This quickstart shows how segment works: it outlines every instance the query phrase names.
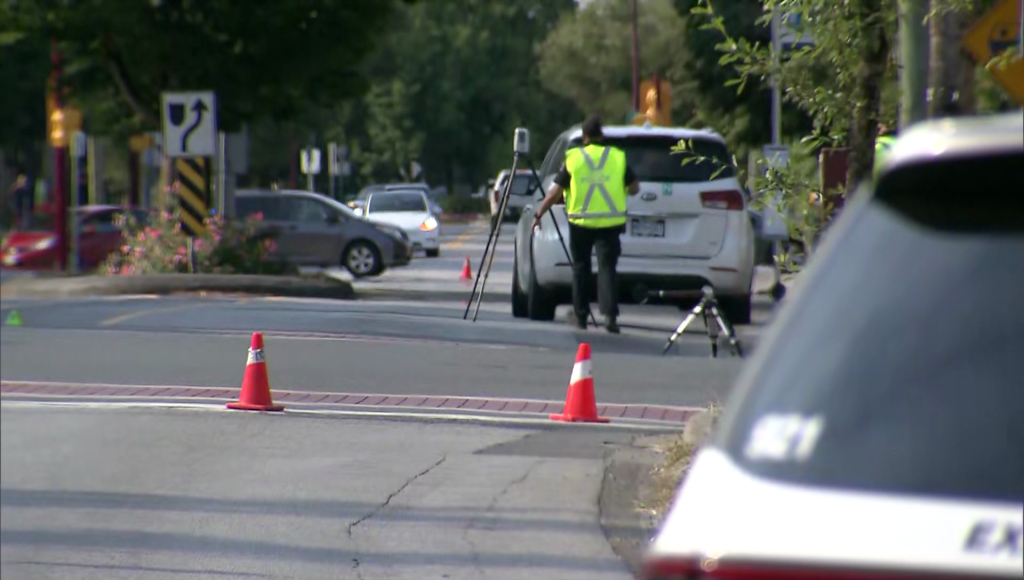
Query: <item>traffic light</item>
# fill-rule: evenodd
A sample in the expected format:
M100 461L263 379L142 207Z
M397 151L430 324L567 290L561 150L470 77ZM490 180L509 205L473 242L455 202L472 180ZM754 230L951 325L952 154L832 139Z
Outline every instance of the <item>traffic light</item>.
M80 110L72 106L58 107L52 100L48 102L47 133L47 139L51 146L61 148L69 146L71 134L82 129L82 116Z
M671 88L667 82L656 76L641 82L640 89L641 111L634 119L634 124L641 125L648 122L653 125L660 126L668 126L672 125L671 116Z

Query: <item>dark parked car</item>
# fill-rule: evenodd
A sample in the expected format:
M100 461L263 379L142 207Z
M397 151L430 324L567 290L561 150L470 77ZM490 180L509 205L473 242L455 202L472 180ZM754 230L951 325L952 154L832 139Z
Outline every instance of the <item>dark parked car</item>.
M410 262L412 253L409 238L400 228L368 222L355 215L349 207L326 196L311 192L291 190L238 190L235 197L236 214L242 218L258 213L262 214L266 227L277 235L277 257L297 266L346 267L354 277L377 276L388 268L406 265Z

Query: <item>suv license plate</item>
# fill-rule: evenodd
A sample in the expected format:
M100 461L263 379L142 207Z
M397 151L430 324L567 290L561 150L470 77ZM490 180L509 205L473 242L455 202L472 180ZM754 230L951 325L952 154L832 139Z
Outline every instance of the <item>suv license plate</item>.
M631 235L635 237L665 237L665 220L632 219L631 224Z

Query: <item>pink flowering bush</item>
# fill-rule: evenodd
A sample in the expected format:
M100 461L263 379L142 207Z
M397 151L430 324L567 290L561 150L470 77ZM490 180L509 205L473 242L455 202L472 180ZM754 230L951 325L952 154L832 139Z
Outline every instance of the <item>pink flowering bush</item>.
M294 269L275 257L276 243L273 235L263 228L262 215L254 215L243 221L225 221L220 216L206 218L207 233L194 239L195 271L202 273L246 274L283 274L294 273ZM126 275L156 273L188 273L187 237L181 230L178 211L151 211L145 223L141 223L131 214L121 214L115 219L122 230L122 243L119 249L108 257L102 268L105 273L113 275Z

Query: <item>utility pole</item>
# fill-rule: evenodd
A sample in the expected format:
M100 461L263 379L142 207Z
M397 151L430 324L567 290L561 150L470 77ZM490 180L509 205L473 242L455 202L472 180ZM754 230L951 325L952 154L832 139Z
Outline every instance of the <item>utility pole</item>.
M68 209L66 163L66 147L58 142L54 147L54 194L56 242L58 252L57 261L58 267L61 272L66 271L68 264L69 244L67 228ZM64 105L62 81L62 59L56 39L51 39L51 76L53 84L53 95L55 110L62 112Z
M771 119L772 146L781 146L781 110L782 106L781 81L778 74L774 74L771 79L772 100ZM771 36L774 66L777 71L781 64L781 52L782 48L781 35L781 19L780 8L776 6L773 10L771 22Z
M927 118L928 71L929 43L928 30L924 20L928 11L928 0L899 0L898 10L899 44L899 80L900 90L899 129L902 130L917 122Z
M632 0L631 27L631 31L632 38L631 42L632 60L632 99L634 112L640 112L639 75L639 60L638 37L638 0Z

